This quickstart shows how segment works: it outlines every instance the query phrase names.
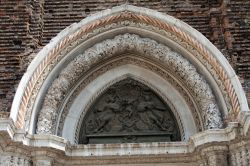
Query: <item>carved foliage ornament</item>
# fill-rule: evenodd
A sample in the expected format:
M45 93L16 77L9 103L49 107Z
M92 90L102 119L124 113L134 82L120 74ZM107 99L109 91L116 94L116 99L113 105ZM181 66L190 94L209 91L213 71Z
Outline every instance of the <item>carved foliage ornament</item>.
M160 62L164 64L164 66L170 66L169 70L175 75L178 75L187 85L190 90L195 96L195 100L199 103L201 110L201 114L203 118L205 129L216 128L222 128L222 122L221 115L219 111L212 92L209 86L204 79L196 70L194 66L180 55L178 53L174 52L167 47L153 40L146 38L142 38L137 35L131 34L125 34L123 35L119 35L112 39L106 40L91 47L82 54L78 56L63 69L58 78L54 80L45 97L42 109L39 114L37 126L37 133L55 133L56 121L58 118L60 101L63 101L64 96L73 84L80 78L82 74L98 62L105 58L111 57L118 54L121 54L127 51L135 52Z
M62 110L61 116L58 118L59 122L58 121L57 135L60 136L63 129L64 122L67 115L72 104L75 99L87 85L91 82L96 78L107 71L115 68L119 66L127 64L131 64L142 67L149 70L153 71L166 80L178 90L185 99L189 106L191 110L197 127L199 131L202 131L202 121L200 118L199 109L196 109L196 104L191 101L192 96L188 93L187 93L185 88L184 88L170 76L168 72L156 64L153 64L142 59L134 55L128 54L130 55L121 55L121 57L117 59L112 59L112 61L108 60L107 59L108 63L105 63L100 66L99 65L99 69L94 70L87 74L88 76L84 78L79 86L77 86L73 93L71 93L67 100L65 100L66 105ZM128 77L137 80L147 86L155 92L167 103L177 120L178 124L181 134L183 140L185 140L185 132L183 126L182 120L181 120L180 116L175 107L162 91L160 91L147 81L141 78L135 77L128 74L105 84L97 93L96 92L88 102L82 112L76 127L75 136L75 142L78 142L80 126L82 124L82 120L86 112L97 98L106 90L115 83L119 81Z
M23 126L24 122L24 116L23 116L26 112L29 103L32 98L32 93L36 86L40 82L39 79L43 72L47 70L46 68L51 65L49 63L58 57L58 53L69 46L73 42L97 28L100 27L117 22L125 20L134 21L141 23L143 23L157 27L165 31L170 33L186 42L192 47L196 49L211 66L215 69L216 75L218 75L220 80L221 80L223 85L225 85L225 89L226 95L228 94L232 103L234 114L238 113L240 109L239 102L231 83L228 79L227 75L223 69L214 57L208 52L204 46L187 34L181 30L167 23L155 18L141 14L132 13L125 11L120 13L95 21L83 27L71 35L62 40L57 46L50 51L50 52L37 68L27 84L28 85L25 91L20 105L20 109L17 120L16 124L19 128Z
M144 85L132 79L125 79L113 85L101 95L86 114L81 128L79 141L84 144L91 143L111 143L134 142L152 142L175 141L180 141L180 134L178 126L174 117L170 109L154 92Z

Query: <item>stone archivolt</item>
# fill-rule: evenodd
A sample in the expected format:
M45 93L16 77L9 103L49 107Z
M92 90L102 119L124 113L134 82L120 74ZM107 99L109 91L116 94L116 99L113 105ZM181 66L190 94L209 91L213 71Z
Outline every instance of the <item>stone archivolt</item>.
M170 39L171 37L174 41L179 43L180 45L185 46L185 49L191 49L188 51L192 51L198 59L203 62L204 60L199 53L196 52L198 51L194 51L194 48L178 38L177 38L171 34L172 33L162 31L155 27L150 26L145 24L137 24L133 22L125 21L126 22L113 23L112 25L108 25L103 28L100 29L102 30L96 29L98 30L93 31L93 34L92 33L85 35L88 37L84 37L79 40L80 41L75 41L72 45L68 47L66 52L64 51L61 52L60 55L64 55L78 45L85 40L94 34L99 33L105 29L105 31L107 31L114 28L120 28L124 26L125 25L129 25L135 27L144 28L148 30L160 31L158 32L165 35L167 35ZM60 56L58 56L54 63L51 64L47 70L45 70L44 76L45 77L55 64L60 58ZM229 104L227 95L223 90L223 94L225 98L226 105L229 111L231 109L231 105ZM96 50L95 51L90 49L89 50L88 54L91 56L89 57L87 55L85 60L88 61L88 59L91 59L92 56L94 56ZM224 89L225 88L219 79L215 76L215 80L218 82L218 86L220 86L220 89ZM212 67L208 65L211 65L206 62L203 63L208 67L208 69L212 72L214 72L213 67ZM154 52L155 55L163 56L165 56L160 54L162 54L160 50L159 52ZM100 44L99 45L100 49L105 46L105 42L104 45ZM87 69L89 68L88 64L84 64L86 65L85 68ZM223 114L227 114L227 111L223 111ZM171 62L175 61L176 59L173 58ZM35 91L39 90L38 86L35 90ZM196 96L199 95L199 91L198 90ZM32 105L27 108L32 109ZM28 118L30 116L28 112L27 115ZM92 48L98 50L99 48ZM173 63L169 65L176 65ZM183 71L176 71L181 73ZM72 73L72 75L73 77L75 73ZM75 61L77 61L77 58L75 58ZM33 96L34 99L37 96ZM173 52L175 54L179 54L177 53ZM36 85L39 86L39 83ZM109 44L106 45L109 46ZM34 93L35 94L39 92ZM28 122L27 120L26 124ZM141 53L143 52L138 52Z
M32 161L36 165L75 165L88 164L96 165L104 164L108 165L118 163L129 164L162 163L185 163L202 166L213 165L249 165L249 140L248 136L250 123L248 109L245 97L238 79L228 63L224 62L223 55L203 36L187 25L173 18L151 10L125 5L94 15L87 19L64 30L45 47L35 58L23 77L16 94L11 113L11 119L0 119L0 126L1 130L0 137L1 151L0 162L6 165L32 165ZM188 121L185 116L181 115L174 101L169 99L169 95L156 84L149 83L149 77L142 78L129 73L123 77L115 78L101 84L100 91L90 95L85 108L78 108L81 114L74 121L75 126L70 133L73 138L78 138L86 113L94 102L104 91L123 79L132 78L147 86L163 99L169 106L175 117L182 137L182 142L158 142L127 144L73 145L74 141L68 139L64 132L67 128L68 121L71 117L75 102L82 93L86 91L86 87L95 83L99 78L103 78L109 71L129 67L154 74L154 79L159 76L163 83L168 84L167 88L172 87L183 101L182 103L192 115L194 122L193 133L185 137L188 132L185 125ZM225 124L225 120L230 120L234 122ZM2 160L12 160L6 163ZM203 130L198 134L194 133Z
M178 77L182 79L182 82L186 82L188 88L192 93L195 101L199 104L199 108L201 109L200 114L203 120L204 127L205 129L218 128L222 128L222 123L221 116L216 103L212 92L205 80L196 71L195 67L193 66L185 59L177 53L172 51L167 47L160 44L150 39L137 37L137 35L125 34L117 36L112 40L107 40L96 45L75 58L61 73L58 78L54 81L45 98L38 120L37 133L55 133L56 121L58 118L60 101L63 101L63 97L71 87L80 77L83 73L100 61L106 58L111 57L114 55L121 54L127 51L130 52L135 52L162 63L173 75L178 75Z
M38 81L36 85L35 81L39 79L38 74L40 77L42 73L47 70L50 71L47 67L51 65L47 62L53 62L56 58L58 61L58 53L65 48L71 47L69 46L80 43L76 40L83 36L87 33L91 34L91 30L92 30L101 26L104 26L109 24L112 25L120 21L127 20L127 25L131 21L139 22L139 24L146 24L157 27L164 31L172 36L172 40L176 40L176 42L181 41L181 45L185 47L191 51L202 55L202 59L201 62L206 66L208 70L212 70L214 73L214 78L218 81L218 85L221 86L221 90L225 96L225 98L229 112L233 108L237 113L239 109L239 104L236 98L235 93L229 80L227 82L227 75L219 65L215 58L214 59L207 50L199 43L191 38L191 37L178 29L162 22L160 20L154 21L148 16L138 16L134 13L122 12L121 14L115 15L109 18L100 20L98 23L94 23L84 27L75 33L71 36L60 42L58 46L54 48L37 69L36 73L31 80L33 81L29 83L29 87L25 93L25 96L22 104L20 110L27 110L24 107L28 106L28 111L30 108L30 112L26 112L28 113L27 118L32 110L33 105L28 104L30 100L37 98L35 96L31 96L31 91L39 89L39 85L41 81ZM19 121L19 126L24 123ZM228 97L230 101L231 99L231 103L228 103ZM188 42L188 45L184 44Z
M197 104L191 99L192 97L187 91L186 89L182 89L184 85L180 85L169 73L158 66L146 61L145 58L143 61L142 57L138 57L135 55L126 55L122 54L121 57L117 57L111 61L111 60L107 59L105 64L101 65L95 70L91 71L82 81L73 91L74 91L65 101L67 104L63 108L60 119L58 118L60 121L57 130L57 135L61 135L63 125L65 119L74 100L79 94L87 85L89 83L95 78L108 71L116 68L123 65L130 64L143 67L156 73L171 83L184 97L190 108L192 112L197 127L199 131L202 131L203 126L201 125L202 123L199 112L197 109ZM137 80L145 85L146 85L156 92L170 107L178 121L178 125L181 131L182 139L186 141L185 133L183 128L183 124L180 116L175 107L172 103L166 96L166 95L152 85L146 80L141 79L143 78L138 78L130 74L128 74L121 78L117 78L116 80L107 83L102 89L98 90L96 94L92 96L88 103L85 107L78 121L79 121L76 128L76 134L75 138L78 139L79 135L78 136L79 130L78 130L82 123L82 119L84 118L86 112L97 98L108 88L118 81L123 79L130 78Z

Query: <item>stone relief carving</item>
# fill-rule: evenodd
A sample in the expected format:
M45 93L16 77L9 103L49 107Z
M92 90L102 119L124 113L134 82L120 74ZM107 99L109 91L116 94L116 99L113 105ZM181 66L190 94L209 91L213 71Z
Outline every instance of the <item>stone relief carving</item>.
M156 32L160 34L169 38L178 43L188 50L203 63L212 74L217 82L218 86L220 86L221 91L224 92L223 94L225 98L225 102L227 103L228 110L232 110L231 104L230 104L228 95L224 90L225 88L223 84L216 74L216 72L212 66L205 60L203 56L199 54L199 53L193 46L172 34L171 32L165 31L154 26L142 23L137 23L130 20L124 20L126 21L122 21L115 23L110 24L103 26L83 35L78 39L73 42L67 47L60 52L51 62L48 66L43 72L41 78L41 80L37 82L33 91L34 91L28 104L27 108L26 117L25 122L26 120L26 126L29 126L29 120L32 108L32 102L33 104L35 99L38 91L42 84L42 80L45 78L55 65L60 59L75 47L75 46L91 37L92 37L99 33L104 32L109 30L126 26L134 27L139 28L146 29L150 31Z
M161 100L154 92L144 85L132 79L128 78L112 85L104 94L103 93L93 105L91 110L89 110L83 121L83 123L80 132L80 143L98 143L131 142L148 142L176 141L180 141L180 135L178 126L174 117L171 112L170 108L165 104Z
M216 81L224 97L226 105L229 111L232 110L232 106L230 102L230 98L228 92L227 92L224 84L223 83L224 80L222 80L216 71L213 66L213 64L210 64L204 56L203 53L198 51L195 46L186 41L178 37L175 32L166 31L158 27L140 22L139 23L133 20L119 20L121 21L111 23L106 25L104 25L101 27L97 27L87 33L84 33L79 36L72 41L71 42L67 47L62 49L52 60L50 64L43 70L41 76L38 81L35 85L33 92L29 101L28 101L26 114L25 119L26 126L29 126L30 116L31 116L31 112L36 95L40 88L44 79L52 69L58 61L70 51L77 45L82 42L95 35L109 30L126 26L127 27L132 27L144 29L151 31L156 32L178 43L183 47L185 48L195 56L203 64L212 75Z
M244 140L243 142L239 142L229 145L229 152L230 150L229 157L230 165L235 166L241 166L250 165L250 150L249 141Z
M199 131L202 131L202 120L200 117L198 109L195 108L197 104L193 102L190 98L191 98L190 94L186 93L186 90L170 76L169 73L162 69L156 64L151 64L151 63L139 58L136 58L135 55L122 55L122 57L112 61L112 63L108 63L100 66L100 70L93 70L84 80L79 86L78 85L72 94L68 99L66 106L63 108L61 117L59 119L60 121L58 127L57 134L61 137L61 132L63 128L64 122L73 101L85 87L89 83L95 78L107 71L119 66L127 64L131 64L142 67L146 69L150 70L158 74L165 79L175 87L181 94L185 99L190 108L194 118L197 127ZM114 80L108 83L94 95L88 102L81 115L78 122L75 133L75 142L78 143L79 134L81 125L86 111L90 109L91 106L103 92L115 83L123 79L128 78L132 78L141 82L146 85L160 96L170 107L176 118L180 131L182 140L186 140L185 132L181 118L175 107L174 107L172 103L162 92L157 89L147 81L140 78L136 78L130 75L125 75L122 77Z
M0 165L3 166L32 166L32 164L31 160L18 157L18 156L2 155L0 157Z
M93 46L77 57L62 71L58 77L52 84L45 98L42 110L40 112L37 125L37 133L49 133L51 134L55 132L55 121L59 112L58 107L67 90L85 71L93 66L93 64L111 56L123 53L124 51L131 52L135 52L139 54L155 60L167 66L171 66L168 70L182 78L182 81L188 84L190 89L196 97L195 99L199 102L202 107L202 114L205 119L212 114L207 115L207 112L212 112L213 117L208 120L202 119L205 121L204 128L222 128L222 123L221 116L216 104L215 99L209 86L203 78L197 72L194 66L189 63L188 61L178 54L174 52L167 47L152 40L147 38L141 38L137 35L130 34L118 35L113 39L106 40ZM210 106L214 104L214 108ZM55 93L58 94L54 97Z

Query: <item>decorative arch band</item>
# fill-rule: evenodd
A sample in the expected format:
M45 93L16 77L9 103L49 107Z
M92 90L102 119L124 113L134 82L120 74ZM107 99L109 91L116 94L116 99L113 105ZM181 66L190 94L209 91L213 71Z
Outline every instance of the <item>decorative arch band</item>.
M163 30L171 33L194 47L213 68L216 73L219 77L225 87L225 91L229 97L231 102L232 110L230 110L230 116L231 120L235 120L236 117L240 111L240 103L234 88L227 74L216 58L212 56L210 52L198 41L185 32L175 26L168 24L168 23L157 18L154 18L147 15L134 13L129 11L124 11L89 23L73 33L73 34L69 35L59 42L47 55L41 62L37 67L30 78L26 86L22 96L17 117L16 126L17 128L21 128L24 126L25 120L24 122L27 107L35 86L39 80L41 75L54 58L55 59L61 51L85 34L92 31L97 28L100 27L117 22L124 21L132 21L136 22L143 23L157 27Z

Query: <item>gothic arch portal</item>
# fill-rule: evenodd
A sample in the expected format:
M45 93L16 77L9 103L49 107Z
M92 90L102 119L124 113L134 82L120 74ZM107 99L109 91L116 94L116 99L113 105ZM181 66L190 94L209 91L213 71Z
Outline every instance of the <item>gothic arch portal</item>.
M73 24L62 31L47 45L39 52L29 66L20 83L13 103L10 116L14 122L14 127L19 130L40 140L49 134L48 140L61 143L46 144L41 142L42 146L64 150L66 144L62 140L69 141L71 145L79 143L78 139L82 121L86 112L101 93L122 79L131 78L147 86L159 96L168 104L177 122L181 136L181 143L176 146L175 153L187 153L193 150L187 145L191 138L192 145L197 146L210 141L216 141L212 135L222 135L229 131L228 127L233 122L242 122L246 134L249 124L242 120L243 114L249 110L246 98L239 81L232 68L219 50L200 33L185 23L170 16L148 9L127 5L123 5L94 14L78 23ZM142 154L166 153L163 146L147 143L151 150L146 150ZM79 155L112 155L108 151L103 150L101 154L95 151L82 151ZM142 153L135 150L119 151L120 147L113 152L119 154L133 154ZM202 136L210 139L199 140ZM124 149L131 145L123 145ZM226 137L221 136L221 141ZM170 147L169 153L173 152Z

